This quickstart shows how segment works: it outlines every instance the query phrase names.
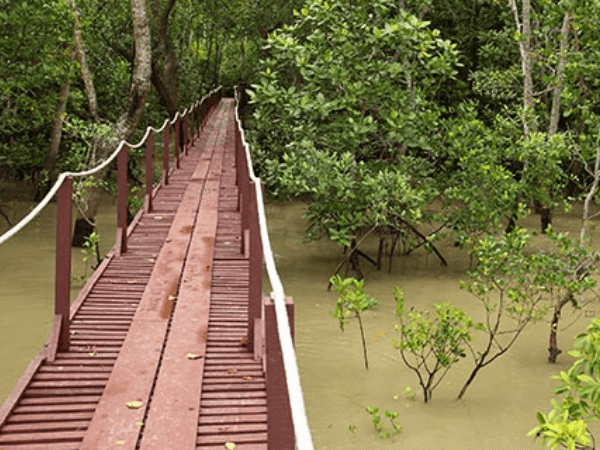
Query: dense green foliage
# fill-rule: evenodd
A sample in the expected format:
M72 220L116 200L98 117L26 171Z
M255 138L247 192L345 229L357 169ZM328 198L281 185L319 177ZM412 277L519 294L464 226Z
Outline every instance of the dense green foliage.
M28 179L38 184L53 176L49 171L47 150L49 146L56 113L65 101L61 115L63 119L57 170L77 169L90 164L90 149L102 126L115 123L126 104L132 73L134 52L130 1L61 0L16 2L0 0L0 57L3 62L0 69L0 177L19 180ZM287 0L258 1L238 0L227 2L196 2L189 0L155 0L145 2L152 42L152 88L140 124L158 123L177 110L188 106L212 87L223 83L226 92L231 93L234 84L241 83L248 85L257 77L262 38L291 17L291 2ZM76 50L75 29L79 31L97 101L97 112L89 106L89 87L81 76L83 68ZM66 99L59 97L66 92Z
M3 63L0 67L0 167L19 178L28 176L32 168L43 166L49 131L58 97L58 87L64 80L76 78L76 69L69 61L71 50L72 24L70 8L65 2L54 1L36 2L14 2L7 0L1 0L0 6L0 59Z
M434 217L426 208L440 194L434 170L443 138L439 133L443 108L435 99L443 81L454 76L457 56L454 46L408 11L392 6L393 2L318 2L311 2L297 13L296 23L269 37L269 58L261 75L261 81L250 94L257 107L254 116L253 126L256 160L263 177L275 195L309 196L311 200L306 215L310 225L309 237L315 239L325 236L343 246L350 246L351 242L373 227L393 233Z
M398 237L409 245L435 249L434 240L451 232L459 245L513 228L531 208L541 212L543 233L551 222L551 209L563 207L587 189L590 178L584 168L596 154L596 140L589 137L590 130L596 130L598 102L590 87L597 81L593 60L597 41L590 29L599 6L566 1L509 4L492 1L378 1L314 0L297 9L294 23L270 35L260 80L249 92L254 105L251 136L259 173L275 197L298 197L307 200L308 239L327 238L346 248L357 249L362 237L375 232L381 239L392 238L390 259Z

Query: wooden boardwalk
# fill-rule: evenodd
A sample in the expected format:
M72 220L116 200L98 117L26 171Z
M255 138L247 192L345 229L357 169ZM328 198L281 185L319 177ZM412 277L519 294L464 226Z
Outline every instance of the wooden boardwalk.
M71 343L68 351L59 351L54 361L49 361L43 350L31 364L0 412L0 450L199 449L224 449L227 442L236 443L235 450L267 450L267 405L265 375L262 362L256 359L247 340L250 267L248 256L244 250L238 188L236 184L235 124L233 99L223 99L211 113L201 134L182 161L182 168L174 171L168 184L157 191L152 212L137 217L130 229L127 252L119 256L111 252L89 282L84 296L71 309ZM277 432L294 434L291 429Z

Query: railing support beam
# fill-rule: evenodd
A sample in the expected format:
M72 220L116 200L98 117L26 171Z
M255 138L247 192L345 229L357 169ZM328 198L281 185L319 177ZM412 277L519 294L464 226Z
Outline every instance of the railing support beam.
M267 440L269 449L286 450L296 450L295 436L285 371L277 324L275 306L271 298L264 298L264 314L266 373L267 411ZM290 324L290 329L293 330L294 312L293 300L289 296L286 300L286 308Z
M187 116L184 120L183 126L183 130L184 142L183 141L184 155L187 156L188 154L188 148L189 144L188 137L188 121Z
M70 342L70 335L69 316L70 312L71 248L72 206L72 195L73 183L71 177L66 177L57 194L57 217L56 240L56 260L55 283L55 315L61 317L57 348L59 350L68 350Z
M249 247L249 259L250 271L249 294L248 319L248 334L247 338L248 342L254 342L254 327L255 319L261 316L262 283L263 267L263 252L257 206L256 195L251 194L244 198L248 201L242 208L243 212L247 215L247 223L242 217L242 224L248 227L249 233L244 232L243 240L245 241L249 238L250 242L243 242L245 252ZM250 190L255 189L255 184L249 184Z
M175 122L174 130L175 156L175 168L178 169L180 168L180 127L179 122L180 124L180 120L178 117Z
M170 124L167 124L164 131L163 136L163 146L164 144L163 153L163 184L164 186L168 185L169 181L169 165L170 143Z
M152 212L153 208L153 201L152 197L153 187L153 144L154 146L153 132L151 129L147 140L146 153L145 165L146 177L145 204L145 212L147 213Z
M127 156L128 148L125 144L119 153L117 162L118 166L117 183L118 194L117 203L117 226L116 249L116 255L119 256L127 251Z

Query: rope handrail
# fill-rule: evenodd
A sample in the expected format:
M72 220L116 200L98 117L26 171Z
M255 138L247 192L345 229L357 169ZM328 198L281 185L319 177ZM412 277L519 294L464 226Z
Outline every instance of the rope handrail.
M142 139L136 144L131 144L122 139L114 152L100 164L93 168L85 171L75 172L62 172L44 198L22 219L10 229L0 236L0 245L6 242L32 221L47 205L52 199L67 177L82 177L92 175L100 171L111 163L118 155L124 145L134 149L140 148L146 141L151 131L158 133L162 132L168 124L173 125L180 118L184 117L192 112L208 98L213 95L221 89L220 85L198 100L193 106L184 110L181 114L177 112L172 120L166 119L159 129L148 126Z
M286 309L283 285L277 271L273 255L268 232L260 178L256 177L253 170L250 147L245 138L245 134L241 124L238 111L239 101L239 95L237 89L235 90L236 106L235 112L238 129L245 152L249 176L254 185L257 201L259 223L263 249L263 254L269 280L272 288L271 297L275 306L277 326L282 352L283 359L297 447L300 450L313 450L314 448L305 408L297 361Z

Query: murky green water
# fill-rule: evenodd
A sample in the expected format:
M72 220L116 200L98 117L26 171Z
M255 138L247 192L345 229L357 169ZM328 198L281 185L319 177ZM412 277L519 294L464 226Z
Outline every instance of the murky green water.
M302 206L299 202L267 205L270 231L279 269L287 294L293 296L296 304L296 345L307 408L316 448L320 450L457 449L475 450L532 449L540 447L525 435L535 424L535 409L548 410L555 382L549 377L570 364L569 358L561 354L558 365L547 365L547 323L540 323L529 329L510 352L480 374L461 402L454 400L470 368L468 361L462 362L454 369L435 392L432 404L422 404L415 375L404 366L390 341L395 336L393 312L392 289L399 284L403 287L408 304L426 310L432 303L448 300L473 312L475 302L457 286L469 264L468 257L449 244L439 246L451 265L442 268L436 256L417 251L409 257L400 257L395 260L393 273L379 272L365 265L368 292L382 301L376 309L365 314L364 319L369 345L370 371L364 370L358 326L352 321L344 333L340 332L337 322L329 316L336 295L325 291L328 278L340 256L339 249L326 242L303 244L304 223L301 217ZM0 249L0 402L6 397L25 368L47 339L53 315L53 293L55 205L50 205L36 221ZM399 412L403 433L390 440L380 440L374 434L369 415L363 409L368 405ZM103 252L107 251L114 238L114 207L108 202L103 204L98 218ZM560 332L560 345L565 351L574 335L585 329L590 319L582 316L567 329ZM557 218L555 228L576 233L580 224L575 213ZM81 250L73 249L73 276L81 276L84 272ZM403 391L409 385L418 395L414 402L404 398ZM564 326L578 317L570 311L562 318ZM13 204L11 208L29 208L30 204ZM355 434L348 431L349 426L356 426ZM535 217L530 225L537 226Z
M0 247L0 404L5 399L24 370L42 347L48 338L54 314L54 291L56 204L51 202L26 228ZM104 254L112 247L115 237L115 208L109 200L101 205L97 220L99 233L101 237L100 249ZM81 249L72 249L72 276L78 278L90 274L91 269L84 266ZM23 202L4 203L4 208L14 220L23 216L36 204ZM71 297L74 299L82 285L82 281L72 281ZM0 235L8 228L5 223L0 223Z
M375 450L396 449L427 450L431 449L466 450L534 449L540 446L525 435L536 425L535 409L548 411L555 382L550 377L570 364L570 358L561 354L558 365L547 364L547 323L540 323L526 331L510 352L481 372L461 402L455 398L471 367L469 360L459 363L436 390L431 404L423 404L416 376L404 366L391 342L395 335L392 291L397 284L403 287L408 305L425 310L433 303L449 300L474 313L476 304L469 295L459 289L459 281L470 264L467 257L449 244L439 246L451 265L442 268L436 256L420 252L395 260L393 273L378 272L373 268L367 269L367 288L369 293L381 301L379 307L363 316L369 342L369 371L364 369L358 325L351 322L344 333L340 332L336 320L328 315L336 298L334 294L325 292L326 280L340 257L338 249L325 242L304 244L302 238L305 225L300 219L302 204L272 204L267 207L273 245L287 295L294 296L296 308L297 351L308 414L316 449L324 450L371 449ZM403 433L390 440L381 440L375 436L369 415L363 410L368 405L399 412ZM566 350L574 335L585 329L590 319L583 317L559 335L561 349ZM557 218L555 229L576 233L580 223L576 212ZM406 385L412 387L418 398L410 402L403 394ZM564 326L578 317L570 311L562 317ZM530 225L537 228L537 218L532 218ZM356 433L349 432L350 424L356 427ZM376 254L374 241L371 254Z

